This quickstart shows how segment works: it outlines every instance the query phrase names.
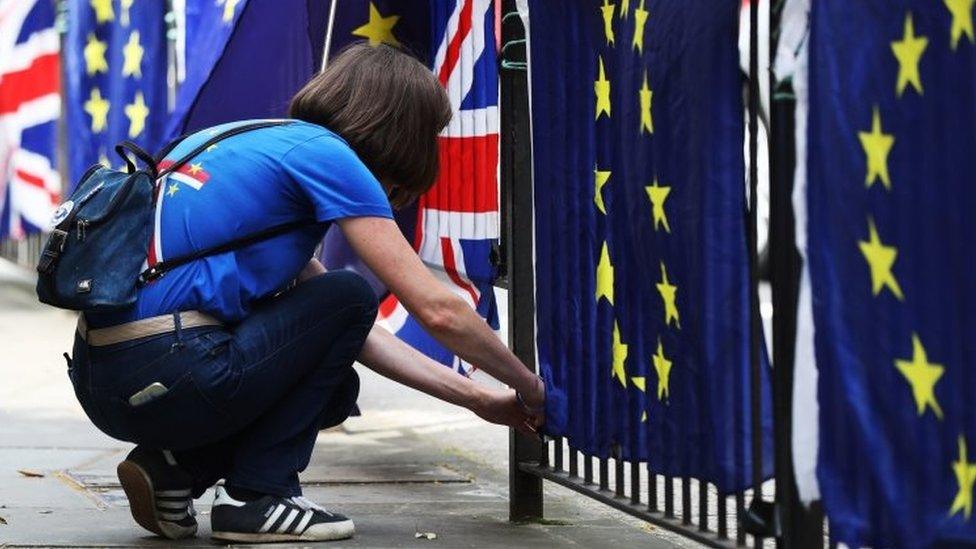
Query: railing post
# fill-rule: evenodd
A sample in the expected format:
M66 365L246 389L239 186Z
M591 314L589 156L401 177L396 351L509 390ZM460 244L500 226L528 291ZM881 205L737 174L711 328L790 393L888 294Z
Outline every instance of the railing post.
M773 416L774 420L776 503L781 530L776 546L793 549L822 549L824 545L824 529L823 514L818 503L808 508L802 505L797 494L792 452L792 409L797 313L801 260L795 246L795 221L792 203L795 162L795 100L789 97L788 89L777 89L774 75L770 74L770 151L770 226L769 251L773 309ZM775 59L782 2L770 2L770 59Z
M500 106L501 170L502 206L504 210L503 263L507 269L509 298L508 319L510 347L526 366L536 372L535 358L533 244L533 204L531 162L531 145L527 74L524 66L510 61L525 61L524 53L517 60L513 56L525 50L525 30L519 17L509 16L500 21L503 47L500 56L503 61L500 77L501 89ZM519 521L542 518L543 512L542 478L519 469L521 463L539 463L544 451L543 442L517 432L510 430L510 520ZM516 0L503 0L503 14L517 13Z

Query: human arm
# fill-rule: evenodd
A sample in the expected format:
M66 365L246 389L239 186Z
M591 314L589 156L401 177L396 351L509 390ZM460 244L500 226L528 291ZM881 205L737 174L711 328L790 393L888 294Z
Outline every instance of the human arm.
M374 325L364 344L358 360L367 367L388 378L450 403L467 408L486 421L516 428L524 432L534 432L537 425L518 403L514 390L487 388L434 361L408 345L382 327Z
M462 358L519 391L528 406L536 410L532 420L537 424L541 422L541 411L545 398L543 384L500 340L470 306L439 282L423 264L392 220L376 217L352 217L339 220L339 225L353 249L378 278L394 293L405 307L431 335Z

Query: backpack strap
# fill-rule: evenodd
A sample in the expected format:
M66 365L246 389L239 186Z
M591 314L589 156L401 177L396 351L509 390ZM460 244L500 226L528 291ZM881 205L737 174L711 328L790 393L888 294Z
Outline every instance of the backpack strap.
M139 284L143 285L159 278L168 271L196 260L246 247L252 244L273 238L289 232L318 224L315 220L301 220L271 227L226 243L213 246L182 256L162 261L148 268L139 275ZM156 179L160 180L171 173L178 170L194 157L218 142L235 135L259 129L289 124L290 120L270 120L237 126L214 136L182 157L171 165L159 172ZM157 157L160 161L187 137L183 136L166 146Z
M291 120L267 120L269 121L256 122L237 126L224 131L212 137L158 173L157 179L162 178L171 173L177 171L188 162L211 146L227 138L244 133L264 128L279 126L291 123ZM184 135L171 143L164 148L157 157L159 162L180 143L188 137Z
M139 283L143 285L159 278L166 272L199 259L232 251L300 229L318 224L318 222L309 220L302 220L271 227L241 238L222 244L210 247L176 258L162 261L142 272L139 277Z

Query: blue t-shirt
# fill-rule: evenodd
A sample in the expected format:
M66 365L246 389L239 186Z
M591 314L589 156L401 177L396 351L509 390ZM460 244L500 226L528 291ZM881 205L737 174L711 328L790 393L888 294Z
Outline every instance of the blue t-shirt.
M299 220L314 220L321 223L234 251L198 260L175 269L140 290L135 306L121 314L88 315L92 325L108 325L180 311L199 310L231 324L246 318L255 300L272 294L286 286L308 262L332 220L365 216L392 218L392 210L382 186L342 138L320 126L295 120L289 124L251 131L227 138L199 155L162 182L157 199L148 264L240 238L271 227ZM160 165L165 167L221 131L250 121L222 125L193 134L172 151Z

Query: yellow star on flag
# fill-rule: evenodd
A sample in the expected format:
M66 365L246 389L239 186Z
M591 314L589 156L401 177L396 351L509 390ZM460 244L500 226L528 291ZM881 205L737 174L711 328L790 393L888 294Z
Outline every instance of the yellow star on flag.
M191 163L189 170L188 170L191 175L195 175L199 173L199 172L203 170L202 164L198 163L193 163L192 165Z
M882 133L881 121L879 109L876 105L873 110L871 132L861 131L857 133L866 156L867 170L865 181L866 185L869 189L879 177L886 189L891 189L891 184L887 162L888 155L895 141L894 135Z
M644 29L649 13L645 8L644 0L641 0L639 7L635 9L635 29L633 39L633 47L642 55L644 33Z
M621 6L619 16L622 19L627 19L629 14L629 10L630 0L621 0Z
M174 182L169 186L167 191L167 195L171 197L175 195L179 190L179 188L178 184Z
M602 194L602 188L608 181L611 175L611 171L602 171L596 168L594 170L595 187L594 202L601 213L606 214L605 206Z
M90 5L94 11L97 23L100 24L114 20L114 11L112 5L112 0L90 0Z
M918 415L922 416L927 407L931 407L937 418L942 420L943 414L942 410L938 402L934 390L936 384L944 373L944 368L941 364L929 363L926 351L917 334L912 334L913 355L911 360L895 359L895 366L911 385L912 392L916 405Z
M949 516L952 516L962 511L966 521L970 518L972 512L973 500L973 488L976 481L976 464L968 461L967 445L963 436L959 435L958 440L959 456L958 460L952 463L952 468L955 475L958 487L958 491L950 507Z
M670 233L670 229L666 213L664 207L665 202L670 192L671 188L666 186L664 187L659 186L657 180L655 179L652 186L644 187L652 204L652 213L655 232L662 224L666 232Z
M869 265L872 282L872 291L875 296L879 295L882 289L887 287L897 299L903 300L902 291L891 269L897 257L897 248L884 245L881 241L873 220L869 216L868 220L869 228L869 241L859 241L859 247Z
M602 56L598 56L598 61L599 65L598 72L598 78L595 82L594 87L596 98L596 110L595 119L599 120L601 114L605 114L609 119L611 110L610 89L610 82L606 77Z
M604 31L606 40L608 46L613 45L614 41L613 18L615 4L610 4L608 0L604 0L603 4L600 8L602 13L604 24Z
M951 48L955 50L962 35L964 34L968 37L970 42L974 42L974 31L972 13L973 6L976 0L943 0L952 17L952 22L950 31L951 35Z
M105 54L107 50L107 46L106 42L98 40L94 33L89 33L87 37L87 42L83 51L86 67L86 74L90 76L99 73L108 73L108 65Z
M128 134L129 138L134 138L140 135L143 131L145 127L145 121L150 112L145 103L143 93L138 90L132 103L125 106L124 111L130 122Z
M669 282L665 264L661 261L660 265L662 278L661 282L656 284L657 289L662 298L665 310L665 323L669 326L672 320L680 330L680 322L678 310L676 306L676 298L677 286Z
M646 392L646 378L642 376L631 376L631 382L636 388L642 392Z
M909 12L905 19L903 36L901 40L891 42L891 49L899 64L899 68L896 86L896 94L900 97L907 86L911 84L919 94L923 93L919 70L920 59L928 44L928 39L923 36L915 36L913 15Z
M137 30L131 32L128 41L123 49L123 56L124 58L122 72L122 76L134 76L141 79L141 64L144 54L144 49L140 43L140 32Z
M641 423L643 423L647 422L648 416L646 411L645 410L642 414L641 419Z
M611 262L608 249L608 244L604 242L601 249L601 253L596 272L596 288L595 297L598 302L601 297L606 299L612 306L614 298L614 268Z
M89 99L83 105L84 110L91 116L91 131L95 133L99 133L103 131L107 124L107 117L110 107L110 102L102 97L99 88L92 88Z
M107 168L108 168L112 167L104 151L100 151L98 161L99 164Z
M641 112L640 125L640 134L645 132L653 134L654 130L653 128L652 107L653 91L649 88L648 81L647 72L645 69L644 74L642 87L639 91L639 100Z
M625 367L625 363L628 353L628 345L623 343L621 339L618 323L614 321L612 349L612 365L611 378L617 378L623 387L626 388L627 382Z
M656 353L652 358L653 363L658 379L658 384L657 393L659 400L663 401L665 397L669 397L669 379L672 366L672 361L668 360L664 354L662 341L659 336Z
M352 34L368 39L370 46L376 46L385 43L399 48L400 44L393 34L393 28L400 18L396 14L384 18L373 2L370 2L369 9L369 19L367 23L353 30Z
M222 20L224 23L228 23L232 22L235 15L236 10L237 6L240 2L240 0L226 0L224 4L224 10L222 16Z

